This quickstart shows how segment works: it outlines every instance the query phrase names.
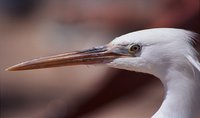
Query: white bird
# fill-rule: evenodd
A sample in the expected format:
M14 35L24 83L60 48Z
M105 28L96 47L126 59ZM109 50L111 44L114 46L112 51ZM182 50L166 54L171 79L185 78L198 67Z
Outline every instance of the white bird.
M20 70L24 70L64 66L76 65L89 64L103 64L107 65L111 67L133 71L148 73L153 75L159 78L164 86L165 90L165 97L163 102L161 106L157 112L151 118L197 118L198 115L200 115L200 70L199 56L197 50L193 46L194 43L197 42L196 37L198 37L196 33L188 31L182 29L166 28L156 28L154 29L150 29L134 32L118 37L108 44L104 46L96 47L87 50L68 53L33 60L22 63L6 69L12 71Z

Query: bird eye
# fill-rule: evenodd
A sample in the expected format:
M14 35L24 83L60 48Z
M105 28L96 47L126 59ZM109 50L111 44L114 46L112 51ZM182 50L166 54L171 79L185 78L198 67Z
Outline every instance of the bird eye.
M129 48L129 53L136 53L140 51L141 50L141 46L136 44L132 44L134 45L130 45Z

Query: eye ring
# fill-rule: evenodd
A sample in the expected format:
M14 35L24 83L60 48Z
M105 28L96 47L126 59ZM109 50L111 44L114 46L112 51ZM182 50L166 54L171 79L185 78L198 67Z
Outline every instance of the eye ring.
M134 45L130 45L129 48L129 53L136 53L140 51L141 50L141 46L137 44L132 44Z

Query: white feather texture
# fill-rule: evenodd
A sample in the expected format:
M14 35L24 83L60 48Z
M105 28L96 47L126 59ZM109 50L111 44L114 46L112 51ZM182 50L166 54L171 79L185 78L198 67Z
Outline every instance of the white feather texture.
M192 45L193 42L195 42L195 38L197 34L190 31L180 29L168 28L157 28L153 29L149 29L135 32L131 33L118 37L109 44L115 46L124 45L137 44L142 47L141 51L136 54L136 57L126 57L118 58L107 64L112 67L134 71L142 72L152 74L159 78L162 82L165 88L166 95L164 101L156 114L151 118L195 118L200 114L199 110L200 102L200 66L198 58L198 53Z

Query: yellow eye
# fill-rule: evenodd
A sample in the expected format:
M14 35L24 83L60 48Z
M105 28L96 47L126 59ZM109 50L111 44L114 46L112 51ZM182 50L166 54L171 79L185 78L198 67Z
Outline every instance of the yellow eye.
M130 45L129 48L129 53L136 53L140 51L141 50L141 46L136 44L132 44L134 45Z

